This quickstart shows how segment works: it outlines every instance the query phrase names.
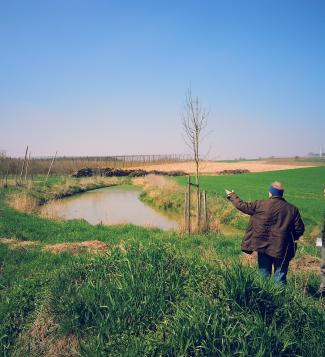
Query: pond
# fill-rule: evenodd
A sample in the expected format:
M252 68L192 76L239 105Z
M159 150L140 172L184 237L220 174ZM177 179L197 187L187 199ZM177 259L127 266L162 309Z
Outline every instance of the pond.
M131 186L116 186L98 189L73 196L65 198L56 202L56 212L57 216L63 219L84 219L92 224L97 224L101 223L106 225L127 224L133 224L142 226L157 227L166 230L177 229L178 225L176 221L165 216L144 204L139 198L141 191Z

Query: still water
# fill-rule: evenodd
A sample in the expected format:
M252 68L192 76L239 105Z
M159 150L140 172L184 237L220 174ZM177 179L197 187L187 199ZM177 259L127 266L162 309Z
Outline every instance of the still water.
M82 218L92 224L98 224L100 223L108 225L123 224L133 224L143 226L157 227L165 230L176 229L178 225L176 221L166 217L147 206L138 199L141 191L131 186L116 186L89 191L85 193L62 199L57 202L57 213L60 218L67 219L78 219Z

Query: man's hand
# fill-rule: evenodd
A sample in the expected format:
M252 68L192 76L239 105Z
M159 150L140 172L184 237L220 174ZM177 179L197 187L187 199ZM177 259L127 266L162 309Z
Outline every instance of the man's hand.
M227 195L228 198L232 192L233 193L235 192L233 190L229 191L230 190L225 189L225 191Z

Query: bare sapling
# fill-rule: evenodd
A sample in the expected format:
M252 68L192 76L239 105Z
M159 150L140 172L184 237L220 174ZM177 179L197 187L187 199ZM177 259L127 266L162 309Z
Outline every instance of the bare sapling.
M182 115L182 121L183 127L185 134L185 143L190 149L192 153L195 164L195 175L196 197L197 214L196 221L197 230L200 231L201 221L200 223L201 213L200 182L199 183L200 169L200 163L201 161L200 150L204 132L207 126L207 120L208 114L202 106L200 102L198 97L193 97L191 90L188 90L186 96L184 109Z

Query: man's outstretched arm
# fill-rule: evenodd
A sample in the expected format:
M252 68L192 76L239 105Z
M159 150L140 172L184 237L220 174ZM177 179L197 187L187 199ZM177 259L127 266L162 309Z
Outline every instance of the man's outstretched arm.
M225 190L227 195L227 197L233 204L237 209L244 213L249 215L253 215L255 213L256 209L257 201L253 202L246 202L241 200L233 191Z

